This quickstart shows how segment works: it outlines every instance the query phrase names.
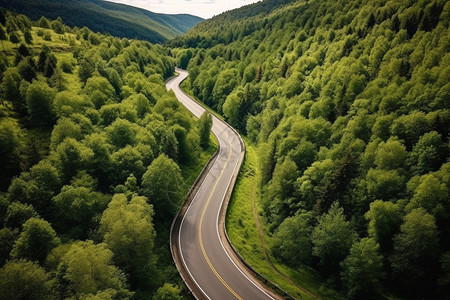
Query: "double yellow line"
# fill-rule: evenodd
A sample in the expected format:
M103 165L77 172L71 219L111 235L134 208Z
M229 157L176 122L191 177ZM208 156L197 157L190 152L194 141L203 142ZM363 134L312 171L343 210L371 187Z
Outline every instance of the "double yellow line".
M239 300L243 300L243 298L238 295L226 282L220 275L211 263L209 258L206 253L203 242L202 237L202 230L201 230L205 213L210 202L213 194L215 191L218 184L231 157L231 142L229 139L228 135L226 135L229 142L230 149L226 163L219 176L209 196L205 206L203 209L200 219L198 230L198 237L201 250L204 257L207 263L211 270L223 285Z

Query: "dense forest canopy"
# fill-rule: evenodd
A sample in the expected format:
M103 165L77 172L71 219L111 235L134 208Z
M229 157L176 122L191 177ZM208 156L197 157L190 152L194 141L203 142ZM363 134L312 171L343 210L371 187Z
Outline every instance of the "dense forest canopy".
M102 0L17 0L12 1L8 0L0 0L0 6L14 12L24 14L33 20L37 20L42 16L52 19L62 18L66 24L72 27L77 26L81 28L85 26L93 31L124 38L135 38L149 41L153 43L161 43L187 32L191 28L203 19L199 17L185 14L172 15L155 13L142 9L126 5L114 3Z
M273 239L272 252L275 257L294 268L310 266L318 270L327 285L343 291L350 298L377 297L377 293L409 298L447 298L450 293L450 172L449 149L450 99L450 2L443 0L400 1L394 0L361 1L286 1L278 5L279 1L267 0L257 5L226 13L198 25L185 35L170 42L179 65L190 70L189 87L198 98L225 116L228 122L250 138L259 148L264 218L270 229L268 233ZM272 8L268 13L263 6Z
M0 299L124 299L132 297L136 299L180 299L183 287L171 259L168 244L168 232L174 215L211 150L203 135L205 125L196 120L178 101L172 92L166 92L164 79L173 74L174 63L166 48L143 41L121 39L96 33L85 27L80 29L67 27L61 19L49 20L44 17L35 22L23 15L0 10L0 37L2 50L0 56L0 229Z

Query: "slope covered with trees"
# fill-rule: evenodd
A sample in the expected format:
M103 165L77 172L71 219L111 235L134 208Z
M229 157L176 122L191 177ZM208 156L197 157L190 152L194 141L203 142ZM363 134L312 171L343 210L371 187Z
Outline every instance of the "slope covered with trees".
M17 13L25 14L33 20L37 20L42 16L52 19L62 18L66 24L72 27L77 26L81 28L85 26L94 31L119 37L145 40L155 43L160 43L185 33L203 19L199 17L185 14L173 15L155 13L142 9L126 5L113 3L102 0L16 0L12 1L6 0L0 0L0 6Z
M296 269L310 266L318 270L327 285L343 291L350 298L374 297L387 293L407 298L448 298L450 282L449 264L450 248L450 173L449 150L450 100L450 2L442 0L400 1L383 0L373 1L287 1L280 6L277 1L266 0L253 8L271 7L271 11L251 12L253 6L223 14L196 26L184 36L171 42L180 65L190 71L188 86L198 98L225 116L229 123L245 134L259 147L263 217L272 253L278 260Z
M190 186L213 149L203 152L204 138L200 139L200 125L165 87L164 79L173 74L174 63L164 48L148 42L116 38L95 33L88 29L73 29L66 26L59 19L52 21L42 18L34 24L25 15L0 14L0 28L2 48L0 55L0 157L1 161L0 188L0 299L126 299L132 297L136 299L182 299L176 268L172 265L168 242L168 233L172 219Z

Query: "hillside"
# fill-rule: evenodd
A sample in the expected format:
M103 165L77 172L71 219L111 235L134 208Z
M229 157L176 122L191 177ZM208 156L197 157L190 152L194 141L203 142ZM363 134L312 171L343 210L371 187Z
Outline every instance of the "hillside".
M180 65L189 69L190 75L187 86L200 100L212 107L249 138L251 147L256 146L258 155L252 154L252 165L242 180L246 182L255 176L258 190L236 195L235 201L257 201L269 256L290 275L295 284L305 287L317 295L327 297L324 287L330 287L350 298L374 298L393 295L402 298L448 298L450 281L450 173L449 150L450 98L450 2L443 0L400 1L394 0L366 1L267 1L228 12L197 25L185 35L170 42ZM247 232L259 230L244 226L251 221L231 212L236 247L251 259L257 252L248 250L253 239ZM270 267L267 263L258 270L264 273ZM305 280L317 275L321 280ZM278 283L286 286L286 279ZM270 280L277 280L277 274Z
M0 299L181 299L186 292L171 257L168 240L172 220L197 176L216 148L202 132L209 132L208 125L196 120L178 101L173 93L166 90L164 79L173 75L174 63L166 48L145 41L122 39L84 29L71 28L56 20L41 19L42 28L34 25L26 16L0 12L0 242Z
M149 11L121 4L113 3L101 0L44 0L40 1L30 0L0 0L0 6L17 13L21 13L28 16L33 20L37 20L42 16L52 19L61 17L68 26L87 27L95 32L106 33L119 37L131 38L135 38L149 41L153 43L161 43L184 33L203 19L195 16L183 14L179 15L171 15L154 13Z

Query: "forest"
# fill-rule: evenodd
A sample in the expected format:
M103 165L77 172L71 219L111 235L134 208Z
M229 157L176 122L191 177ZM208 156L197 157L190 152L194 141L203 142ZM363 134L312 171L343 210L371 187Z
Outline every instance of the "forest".
M76 26L80 28L87 26L92 31L111 35L122 38L139 39L148 41L152 43L162 43L186 32L203 19L196 16L186 14L180 15L172 15L155 13L142 9L126 5L114 3L102 0L16 0L0 0L0 6L10 11L17 13L24 14L33 20L37 20L42 16L51 19L63 18L65 24L72 27Z
M174 63L167 48L144 41L122 39L96 33L85 27L80 29L66 26L60 18L53 20L42 17L36 22L25 16L0 9L0 100L0 299L182 299L186 293L171 258L168 241L170 225L187 192L203 166L216 149L209 139L210 124L196 120L178 101L172 92L166 92L164 80L173 75Z
M196 97L222 115L256 147L260 177L258 184L260 215L270 255L292 270L314 270L325 287L339 291L330 298L363 299L379 298L450 299L450 165L449 156L450 92L450 2L443 0L387 0L365 1L360 0L282 1L267 0L257 4L226 13L197 25L185 35L169 42L178 65L190 71L186 86ZM315 295L327 298L322 289L316 288ZM244 242L236 248L249 247ZM240 227L247 221L240 219Z

